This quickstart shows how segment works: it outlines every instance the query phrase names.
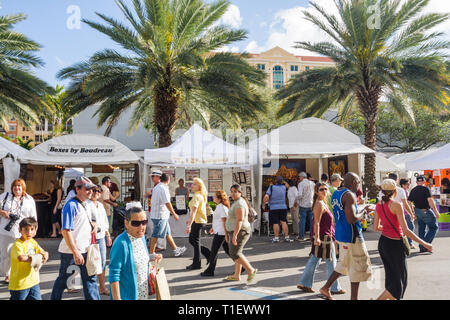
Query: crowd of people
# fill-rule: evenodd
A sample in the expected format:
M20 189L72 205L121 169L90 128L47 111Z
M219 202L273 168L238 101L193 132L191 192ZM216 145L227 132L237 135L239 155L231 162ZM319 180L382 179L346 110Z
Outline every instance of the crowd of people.
M118 195L111 191L111 178L103 177L101 185L95 184L87 177L81 177L70 184L64 206L61 206L63 195L61 187L53 180L50 187L52 222L53 228L51 237L63 235L58 248L60 261L59 274L53 285L51 300L60 300L66 290L71 293L68 283L76 268L80 272L85 300L99 300L102 294L114 300L145 300L149 298L150 261L158 265L164 256L156 252L158 241L165 240L172 248L175 256L182 256L187 248L177 246L172 236L169 221L170 216L179 221L179 216L172 205L169 190L170 176L154 169L151 174L154 187L146 194L151 200L148 213L143 209L140 202L130 202L125 210L123 231L114 238L110 232L112 224L111 207L116 208ZM321 260L325 260L328 280L319 292L324 298L332 300L334 295L346 293L339 283L339 277L349 276L352 300L357 300L360 283L369 280L373 273L361 226L364 211L357 208L363 203L357 191L361 189L361 180L355 173L347 173L343 178L338 174L323 177L316 184L308 173L301 172L296 182L286 182L278 176L274 185L270 186L263 199L264 209L269 211L269 222L274 232L273 243L280 242L280 226L286 242L311 241L310 257L296 287L303 292L313 293L314 274ZM419 243L420 252L433 252L432 242L438 230L439 213L423 176L417 177L417 185L409 192L410 182L393 174L382 182L379 198L375 210L374 231L381 232L378 248L386 274L385 290L377 299L403 299L407 284L407 258L413 242ZM207 267L199 276L214 277L218 253L221 247L234 263L234 271L224 281L240 281L242 272L246 272L248 284L253 281L258 271L244 255L244 247L252 235L253 210L238 184L232 186L229 195L223 189L215 192L213 200L217 205L214 211L210 233L214 236L210 248L201 245L200 238L208 216L207 190L202 179L194 178L185 231L194 252L192 262L186 270L201 270L202 254L206 259ZM8 284L12 300L40 300L39 270L48 260L48 254L34 239L38 227L35 201L27 192L24 180L18 179L11 184L11 190L0 195L0 273ZM88 247L94 243L98 244L101 257L101 273L90 274L86 266ZM189 191L180 180L175 194L189 197ZM109 261L109 289L106 284L107 247L111 247ZM290 238L287 217L289 210L293 224L294 239ZM418 237L414 232L414 219L419 223ZM448 184L444 183L444 189L448 190Z

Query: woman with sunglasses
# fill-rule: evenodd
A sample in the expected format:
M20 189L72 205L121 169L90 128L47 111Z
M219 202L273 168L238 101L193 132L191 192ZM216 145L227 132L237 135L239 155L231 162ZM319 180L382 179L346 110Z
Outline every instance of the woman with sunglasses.
M324 183L317 183L314 190L313 206L313 232L311 232L312 250L311 248L310 258L308 261L302 276L297 286L298 289L308 293L312 293L316 292L312 288L315 272L322 259L326 260L327 276L327 280L333 272L336 265L336 258L334 242L334 232L333 215L330 211L327 201L328 193L328 186ZM341 289L339 282L335 281L331 289L332 294L344 294L345 290Z
M102 191L101 186L97 186L93 191L89 201L87 202L91 209L93 215L92 219L96 221L97 227L96 239L100 249L102 264L102 268L103 272L98 275L99 289L99 293L102 295L111 295L105 284L106 255L107 247L111 247L112 243L110 235L108 230L109 226L108 218L104 207L102 203L98 201L101 196Z
M113 300L147 300L149 288L149 261L154 261L158 264L162 259L162 255L158 254L149 255L145 239L145 235L146 227L148 222L145 211L139 207L134 207L126 210L125 225L126 231L119 235L114 242L110 253L109 276L109 281L111 285L111 296Z

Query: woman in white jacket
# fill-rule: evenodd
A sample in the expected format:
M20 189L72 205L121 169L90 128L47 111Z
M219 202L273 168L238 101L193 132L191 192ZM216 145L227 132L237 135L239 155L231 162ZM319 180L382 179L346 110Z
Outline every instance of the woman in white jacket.
M15 179L11 185L11 191L0 194L0 272L0 276L5 276L5 282L9 284L10 264L11 266L10 255L10 250L15 240L21 237L19 230L19 224L24 218L31 217L37 219L36 207L34 199L26 193L26 185L24 179Z

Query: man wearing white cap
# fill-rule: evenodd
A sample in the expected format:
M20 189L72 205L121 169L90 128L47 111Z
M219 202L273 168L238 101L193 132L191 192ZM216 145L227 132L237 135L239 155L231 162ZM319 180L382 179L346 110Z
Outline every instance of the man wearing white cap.
M88 200L92 193L92 189L96 187L88 177L79 177L75 184L76 196L66 203L62 212L62 231L63 239L60 244L59 248L61 263L58 278L55 280L51 296L51 300L61 300L63 292L67 287L69 278L74 272L73 266L78 267L81 277L83 286L84 296L86 300L100 300L96 275L89 277L86 267L87 249L91 243L92 233L96 234L97 230L97 226L92 220L90 209L86 206L85 201Z
M162 171L158 169L153 169L151 172L151 179L153 183L153 188L152 188L145 194L148 198L148 207L147 218L150 222L151 220L151 202L153 191L155 188L160 182L160 180L162 175ZM159 252L165 250L166 246L166 240L164 239L158 239L157 242L156 252ZM149 225L146 230L146 239L151 239L152 230L153 228ZM150 242L149 244L149 250L150 248Z

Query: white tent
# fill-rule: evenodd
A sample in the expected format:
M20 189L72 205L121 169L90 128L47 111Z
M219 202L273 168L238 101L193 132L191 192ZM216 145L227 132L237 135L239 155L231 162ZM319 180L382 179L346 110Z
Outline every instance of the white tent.
M29 151L5 139L0 137L0 160L2 160L4 175L4 181L2 182L5 190L8 190L12 182L20 176L20 164L18 161L18 157L22 156Z
M89 134L73 134L54 138L43 143L37 146L25 155L20 157L20 161L25 164L48 165L59 165L67 167L84 167L94 165L118 165L137 164L139 160L138 156L124 145L113 139L104 136Z
M409 161L406 162L406 169L411 171L416 170L427 170L446 169L450 168L450 143L444 146L415 160Z
M389 173L395 173L399 174L402 170L400 167L396 165L396 163L389 159L384 156L384 155L380 153L376 153L376 184L380 184L384 177ZM364 159L361 159L361 166L363 172L364 170Z
M195 124L181 136L169 147L157 149L146 149L144 152L144 162L149 165L156 166L165 166L197 168L219 168L242 167L248 167L252 164L252 159L250 153L243 148L224 141L224 140L203 129L199 125Z
M393 161L401 170L402 171L408 171L406 168L406 162L415 160L433 152L437 150L436 148L430 148L430 149L422 151L413 152L407 153L403 153L395 155L389 158L389 160Z
M374 153L374 151L362 144L358 136L343 128L331 122L316 118L308 118L292 122L269 133L259 138L260 150L262 151L265 158L270 157L277 158L281 156L299 156L302 158L324 158L352 154L363 154Z

